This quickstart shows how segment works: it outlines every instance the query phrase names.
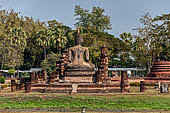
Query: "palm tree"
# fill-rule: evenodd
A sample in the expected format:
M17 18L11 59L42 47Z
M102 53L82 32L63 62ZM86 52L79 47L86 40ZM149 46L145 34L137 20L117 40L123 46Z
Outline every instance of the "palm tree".
M54 40L54 44L56 44L59 50L60 55L61 54L61 50L63 47L64 49L68 41L67 36L68 38L67 33L67 28L66 30L64 26L56 26L54 29L54 36L55 36Z
M39 45L43 47L44 55L44 59L46 59L46 53L47 47L48 49L51 44L52 40L54 40L54 36L52 31L48 29L44 29L39 31L38 30L37 37L37 41Z
M12 63L13 61L13 67L17 66L17 67L19 71L19 67L22 63L23 55L22 51L23 53L27 44L26 40L27 38L25 31L20 27L13 27L15 28L11 28L8 33L8 41L10 41L10 44L12 49L10 49L8 47L9 53L9 54L13 54L9 56L11 57L13 56L13 58L11 59L13 59ZM18 75L19 77L19 73L18 71ZM13 51L14 49L16 51ZM13 50L11 51L9 50Z
M8 38L10 41L12 46L17 46L21 52L23 52L27 44L26 41L27 37L25 31L20 27L13 27L15 28L11 28L8 33Z

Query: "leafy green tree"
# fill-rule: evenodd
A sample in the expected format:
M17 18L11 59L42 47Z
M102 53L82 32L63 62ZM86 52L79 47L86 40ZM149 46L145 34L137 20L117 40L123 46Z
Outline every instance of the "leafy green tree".
M162 16L158 16L153 19L153 22L157 24L155 26L155 30L157 33L157 37L159 37L159 41L161 42L160 45L162 47L162 51L160 53L159 58L162 60L170 60L170 14L163 14Z
M23 58L22 60L23 56L23 53L27 44L26 41L27 37L25 32L22 28L18 27L13 27L15 28L11 28L8 33L8 39L10 43L12 49L11 50L13 51L9 51L9 56L13 58L12 63L13 61L13 66L11 67L15 67L17 66L19 67L23 62Z
M155 18L152 18L148 13L144 15L143 15L140 21L143 25L144 26L137 29L139 35L133 37L134 44L133 45L134 57L136 61L136 63L140 65L140 66L147 67L148 71L148 73L150 72L150 68L152 64L153 61L158 60L168 60L169 54L168 47L169 49L169 27L168 29L169 24L168 15L159 16Z
M43 59L43 54L42 56L43 50L42 52L42 47L38 45L37 40L37 32L41 30L42 29L46 28L44 22L40 22L39 20L33 20L33 18L27 17L26 16L22 25L22 26L25 31L28 38L27 39L27 46L24 52L24 63L22 67L20 68L25 69L29 69L33 67L40 67L41 60Z
M9 69L8 72L10 75L14 76L15 74L15 69Z
M68 41L66 35L66 31L63 29L59 28L55 28L54 36L55 36L54 42L57 46L59 50L59 54L61 54L61 49L65 47Z
M55 46L57 47L58 53L62 54L61 53L61 51L64 49L66 49L70 47L71 46L73 46L73 36L74 32L67 26L66 26L61 23L60 23L55 20L51 20L53 21L48 21L48 25L49 29L51 29L53 32L54 37L55 37L53 41Z
M54 71L56 70L56 61L58 61L60 59L61 55L59 54L52 53L47 55L47 59L43 60L41 63L41 67L45 70L47 70L47 74L49 74Z
M131 58L133 57L132 52L133 54L133 49L132 51L133 45L133 35L131 33L127 33L125 32L121 34L120 33L120 37L123 41L126 47L127 48L123 49L125 50L120 53L120 58L123 62L127 62L129 59L133 60Z
M75 16L77 17L76 19L78 22L74 25L82 27L85 31L86 32L104 32L105 30L109 30L111 29L110 16L106 15L103 14L105 10L99 7L93 7L92 12L89 12L89 10L81 8L79 5L75 6Z
M39 31L38 30L37 37L37 41L39 45L43 47L44 55L44 59L46 59L46 51L50 46L51 45L53 40L54 40L54 36L53 33L50 29L44 29Z
M3 84L5 83L5 77L4 76L0 76L0 83Z

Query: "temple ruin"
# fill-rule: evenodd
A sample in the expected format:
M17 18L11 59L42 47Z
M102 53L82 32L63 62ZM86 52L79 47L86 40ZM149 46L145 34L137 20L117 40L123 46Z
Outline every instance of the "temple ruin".
M72 94L81 93L105 93L122 92L122 93L131 91L130 90L130 86L128 82L128 79L127 72L125 71L121 73L121 77L118 78L120 79L115 79L111 77L108 77L108 60L107 47L103 46L101 49L100 63L99 67L97 67L89 61L89 51L87 47L82 47L81 43L83 42L83 38L80 36L80 32L78 28L75 38L75 46L72 47L67 50L64 51L60 60L56 62L56 71L52 72L48 78L47 77L44 73L38 73L32 72L30 75L30 79L26 80L25 81L25 92L30 92L53 93L68 93ZM12 81L12 91L15 91L15 83L16 82Z

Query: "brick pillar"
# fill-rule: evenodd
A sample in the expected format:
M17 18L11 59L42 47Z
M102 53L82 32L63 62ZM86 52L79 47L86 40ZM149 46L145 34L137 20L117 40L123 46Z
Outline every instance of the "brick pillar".
M108 77L108 60L107 49L104 45L101 49L100 64L98 68L98 71L96 77L96 82L100 83L104 81L102 80L106 77Z
M26 82L25 85L25 92L27 93L31 92L31 83L30 82Z
M20 81L20 89L23 90L24 90L24 80L22 78Z
M35 83L38 83L39 77L41 77L41 75L38 71L37 73L33 72L35 76Z
M69 64L68 52L69 51L65 50L63 55L64 63L65 65Z
M42 79L42 75L43 77L42 72L36 72L35 77L36 75L38 79Z
M28 78L26 79L25 80L25 92L27 93L31 92L31 82L29 81L32 81Z
M47 81L47 74L46 70L43 70L43 77L44 81Z
M140 92L145 92L145 81L140 81Z
M56 77L57 79L61 79L60 70L61 72L60 65L60 61L56 61Z
M11 82L11 92L15 92L16 90L16 83L15 79L12 79Z
M61 65L60 63L60 75L62 80L64 80L64 61L63 57L60 61Z
M17 83L16 86L16 91L20 91L21 89L21 87L19 83Z
M101 65L105 66L104 67L103 72L105 77L108 77L108 58L107 51L107 47L103 46L101 49Z
M121 93L127 92L125 90L125 88L128 82L128 78L127 73L126 71L121 71L121 81L120 83Z
M56 72L52 72L50 75L50 79L49 82L51 83L55 83L55 78Z
M31 73L30 74L31 83L35 83L35 72L33 72Z

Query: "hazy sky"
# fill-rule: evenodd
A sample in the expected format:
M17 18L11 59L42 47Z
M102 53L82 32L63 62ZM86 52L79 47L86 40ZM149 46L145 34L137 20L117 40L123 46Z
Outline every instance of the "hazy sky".
M116 36L124 32L131 32L133 33L132 29L140 26L139 20L142 15L143 14L148 12L154 17L157 15L165 14L166 13L170 13L170 0L0 0L1 8L1 9L5 9L9 10L10 9L14 9L14 11L19 12L22 14L20 15L32 17L35 19L40 19L40 21L46 21L56 19L56 20L65 24L75 29L74 25L75 21L74 12L75 5L79 5L83 8L90 10L91 10L93 6L98 6L104 9L105 9L105 14L111 16L111 20L112 28L113 29L108 32Z

